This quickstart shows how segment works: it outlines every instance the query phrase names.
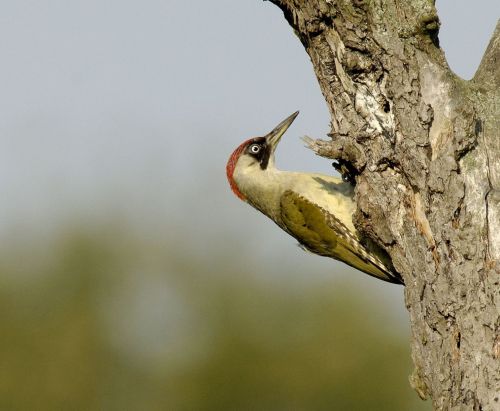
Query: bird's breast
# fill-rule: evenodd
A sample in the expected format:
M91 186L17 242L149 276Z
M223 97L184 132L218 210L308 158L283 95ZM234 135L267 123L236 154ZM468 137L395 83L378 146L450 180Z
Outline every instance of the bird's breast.
M239 188L244 195L247 202L279 224L281 223L281 198L284 193L291 190L337 217L345 226L354 231L352 216L355 210L355 204L353 200L353 189L351 185L336 177L319 174L283 171L275 169L269 169L265 171L239 172L235 175Z

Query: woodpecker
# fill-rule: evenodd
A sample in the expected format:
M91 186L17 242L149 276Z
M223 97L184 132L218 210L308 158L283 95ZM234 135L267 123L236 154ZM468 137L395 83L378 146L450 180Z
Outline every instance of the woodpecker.
M280 139L298 115L297 111L284 120L265 136L250 138L238 146L230 156L226 166L226 172L229 184L235 195L269 217L283 230L298 240L300 246L310 252L338 260L370 275L385 281L402 284L402 279L394 269L387 255L374 244L362 240L351 219L356 208L353 185L339 178L323 174L283 171L276 168L274 154Z

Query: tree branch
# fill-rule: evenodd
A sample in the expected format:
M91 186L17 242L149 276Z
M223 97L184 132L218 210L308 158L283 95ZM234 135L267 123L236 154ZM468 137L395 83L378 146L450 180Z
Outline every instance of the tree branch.
M484 54L478 69L475 74L473 81L481 84L486 87L490 87L496 89L500 88L500 19L497 23L496 27L488 46Z

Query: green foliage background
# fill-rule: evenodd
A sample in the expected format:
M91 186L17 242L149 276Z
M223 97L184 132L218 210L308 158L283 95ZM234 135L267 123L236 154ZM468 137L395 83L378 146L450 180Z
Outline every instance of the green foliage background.
M365 306L352 288L329 284L294 287L262 279L254 274L255 266L236 249L231 250L219 239L210 245L207 252L196 255L169 240L145 239L124 227L109 229L72 229L41 246L23 247L5 247L1 258L0 289L0 410L385 410L421 410L426 408L409 386L407 378L411 371L408 338L387 314L388 305L381 301L375 306Z

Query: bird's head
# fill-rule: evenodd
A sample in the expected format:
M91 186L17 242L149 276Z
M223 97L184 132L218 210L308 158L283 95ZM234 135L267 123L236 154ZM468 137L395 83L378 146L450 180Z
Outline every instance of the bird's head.
M248 177L258 179L262 174L274 169L274 152L281 138L300 112L297 111L288 117L279 124L269 133L262 137L255 137L247 140L238 146L230 156L226 166L226 172L229 183L233 192L241 199L246 201L246 197L241 188L241 180L248 180Z

